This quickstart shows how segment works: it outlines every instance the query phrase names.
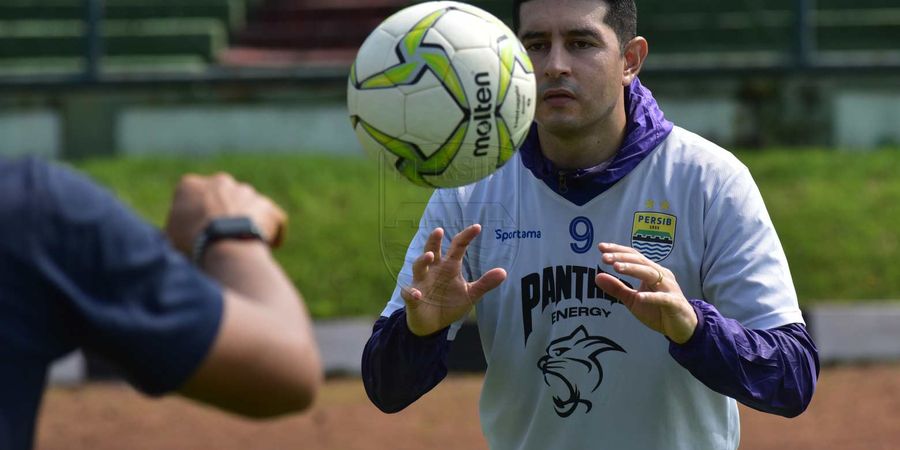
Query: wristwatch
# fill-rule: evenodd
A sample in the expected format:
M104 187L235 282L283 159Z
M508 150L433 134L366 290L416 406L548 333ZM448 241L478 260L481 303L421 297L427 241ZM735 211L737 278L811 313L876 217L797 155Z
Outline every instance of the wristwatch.
M199 266L204 253L209 246L213 243L223 239L235 239L240 240L257 239L265 243L267 242L265 238L255 224L249 217L241 216L235 216L231 217L221 217L213 219L199 235L195 238L192 251L192 259L195 265Z

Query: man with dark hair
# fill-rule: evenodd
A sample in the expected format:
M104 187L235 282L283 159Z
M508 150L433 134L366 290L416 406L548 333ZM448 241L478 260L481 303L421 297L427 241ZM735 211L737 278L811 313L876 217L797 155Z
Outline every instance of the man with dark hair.
M445 376L449 342L474 304L487 367L480 405L482 428L492 449L736 449L739 443L738 401L753 408L788 417L799 415L811 401L819 369L817 351L805 328L785 255L757 188L747 168L724 149L669 122L637 76L648 53L648 42L635 34L635 1L567 0L515 1L517 32L534 65L538 91L534 127L514 158L490 177L470 186L435 191L407 254L393 297L376 323L363 355L364 382L370 399L385 412L399 411L432 388ZM491 205L501 205L506 218L501 224ZM480 223L491 223L492 229L482 236Z
M605 24L609 26L615 34L620 45L620 49L624 51L625 47L631 40L637 36L637 8L634 0L603 0L607 7L607 12L603 20ZM513 0L513 29L517 34L520 29L520 13L522 4L530 0Z
M299 294L270 254L269 245L278 245L287 216L275 203L225 173L209 177L184 176L175 194L166 227L168 240L159 230L140 219L107 192L76 172L34 159L11 161L0 158L0 387L0 450L31 449L35 424L49 363L78 347L90 349L121 367L134 387L152 396L172 392L246 416L267 417L305 409L312 403L323 374L308 314Z

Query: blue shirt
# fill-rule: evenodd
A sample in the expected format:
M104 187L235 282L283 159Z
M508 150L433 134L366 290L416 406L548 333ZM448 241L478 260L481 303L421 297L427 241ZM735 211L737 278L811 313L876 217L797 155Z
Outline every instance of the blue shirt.
M103 189L73 171L34 159L12 161L0 159L0 449L31 449L35 422L49 363L78 347L88 348L118 364L135 387L148 394L157 395L174 390L187 380L205 357L217 333L222 313L222 288L201 273L170 246L159 230L143 221Z

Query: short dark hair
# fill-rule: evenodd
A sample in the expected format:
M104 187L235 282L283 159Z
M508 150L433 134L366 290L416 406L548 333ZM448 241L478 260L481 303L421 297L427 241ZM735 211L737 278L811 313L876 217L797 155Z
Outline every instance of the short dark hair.
M625 45L637 36L637 10L635 0L600 0L607 4L608 10L604 20L605 23L612 28L620 42L620 46L623 50ZM518 33L520 25L520 13L521 5L530 0L513 0L513 27L515 32Z

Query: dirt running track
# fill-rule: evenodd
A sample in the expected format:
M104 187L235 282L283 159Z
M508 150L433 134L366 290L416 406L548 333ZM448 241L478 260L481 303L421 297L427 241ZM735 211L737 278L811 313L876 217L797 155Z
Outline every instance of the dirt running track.
M480 376L455 376L448 379L416 404L396 415L384 415L368 403L359 380L334 380L328 382L315 408L306 414L270 422L249 422L176 398L149 400L120 384L93 384L83 388L50 390L43 405L36 448L51 450L190 449L245 450L268 449L366 450L379 449L486 449L477 420L477 400L480 389ZM799 418L790 420L742 409L742 450L801 449L875 450L900 448L900 365L874 365L826 368L822 373L816 395L809 410Z

